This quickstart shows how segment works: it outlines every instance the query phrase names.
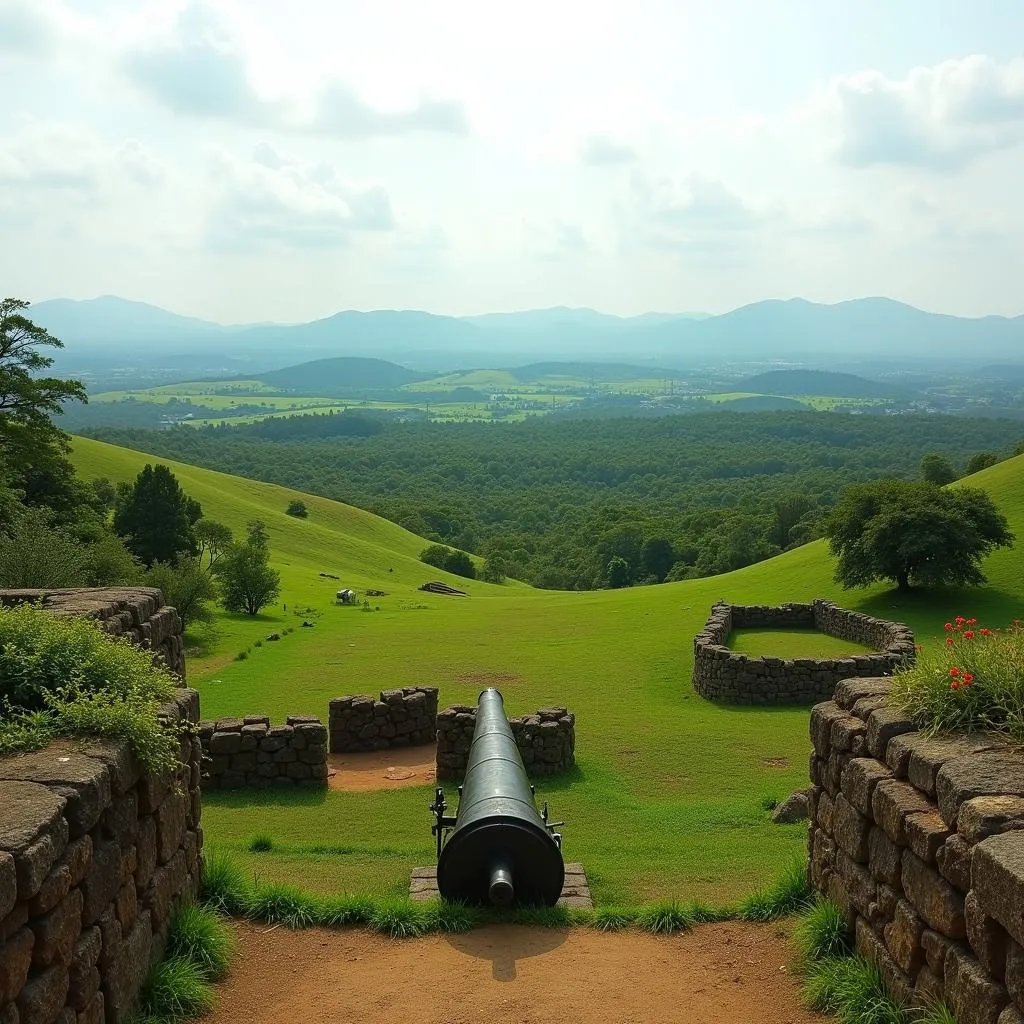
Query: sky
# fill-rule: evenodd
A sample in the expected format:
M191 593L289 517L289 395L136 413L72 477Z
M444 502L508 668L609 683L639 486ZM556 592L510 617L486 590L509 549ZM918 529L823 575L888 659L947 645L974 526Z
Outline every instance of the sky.
M800 296L822 303L882 294L931 310L967 316L1024 314L1024 2L1009 0L520 0L515 5L449 0L0 0L0 293L33 300L114 294L220 322L302 321L346 309L413 308L455 315L565 305L629 316L648 310L721 312L760 299Z

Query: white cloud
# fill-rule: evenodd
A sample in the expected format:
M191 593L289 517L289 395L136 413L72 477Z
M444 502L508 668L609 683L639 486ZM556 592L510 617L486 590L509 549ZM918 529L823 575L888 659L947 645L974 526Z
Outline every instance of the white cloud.
M975 55L930 66L914 68L904 79L893 79L872 70L831 80L818 110L825 115L825 126L832 136L833 154L838 161L849 166L900 165L939 169L958 168L985 153L1024 143L1024 58L1000 64L988 56Z
M581 148L581 158L584 163L593 166L603 166L633 163L638 160L638 154L634 147L616 140L605 134L596 134L588 137Z
M260 129L305 133L347 139L369 138L417 131L465 134L468 128L463 106L452 101L421 98L407 109L387 110L368 104L350 85L335 79L322 84L311 97L290 96L268 97L258 92L250 78L248 58L240 42L211 7L199 0L193 0L180 14L170 29L125 51L122 61L125 72L139 88L180 116L222 118Z
M57 29L45 10L39 3L28 0L0 0L0 52L25 57L46 56L54 47L57 40Z
M590 241L582 228L579 224L556 217L548 220L542 220L532 217L523 217L521 223L526 245L533 255L545 260L556 261L576 257L588 251L591 247Z
M210 169L215 193L207 227L207 239L213 247L232 249L262 242L292 248L331 248L346 245L354 231L388 232L397 226L389 195L380 185L356 185L343 180L330 162L308 163L283 155L264 142L257 147L250 161L239 161L219 149L211 152Z

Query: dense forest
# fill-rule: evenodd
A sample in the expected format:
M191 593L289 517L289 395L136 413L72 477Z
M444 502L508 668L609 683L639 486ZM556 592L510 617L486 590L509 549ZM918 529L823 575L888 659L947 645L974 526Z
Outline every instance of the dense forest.
M329 496L380 514L429 539L477 553L507 574L546 588L579 589L709 575L738 568L820 535L821 520L845 484L889 477L919 479L922 456L937 451L960 469L979 451L1007 457L1020 442L1020 423L941 416L866 416L777 412L583 420L533 419L521 424L384 423L353 414L300 415L243 426L181 427L164 431L107 428L91 435L152 454Z

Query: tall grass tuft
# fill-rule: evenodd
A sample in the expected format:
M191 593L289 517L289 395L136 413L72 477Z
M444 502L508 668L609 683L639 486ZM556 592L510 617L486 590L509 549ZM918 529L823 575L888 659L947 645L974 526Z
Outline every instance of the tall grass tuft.
M625 907L602 907L595 910L592 923L595 928L601 931L612 932L624 930L636 923L637 913L634 909Z
M427 930L455 934L469 932L481 922L481 915L477 909L461 903L436 900L425 904Z
M317 924L327 927L338 927L367 925L373 913L374 901L368 897L343 894L335 896L324 896L319 899L317 907Z
M176 911L171 922L167 952L168 958L182 958L190 961L197 966L206 981L219 981L226 973L235 949L234 935L219 916L208 908L194 904L183 904Z
M371 930L388 935L393 938L417 937L425 933L431 920L428 909L422 904L417 904L406 898L397 898L377 901L367 923Z
M741 902L737 914L742 920L753 921L768 921L797 913L809 906L811 898L811 890L807 876L806 866L802 858L793 861L780 878L766 888L750 895Z
M905 1012L887 993L877 966L857 956L828 957L815 961L807 967L804 988L805 999L812 1008L834 1016L838 1024L906 1024Z
M913 1024L957 1024L956 1018L948 1006L942 1002L932 1002L916 1013Z
M814 962L846 955L850 952L848 930L842 910L832 900L822 899L814 902L806 913L801 916L793 935L798 951L798 963L804 969Z
M294 886L282 883L269 883L254 886L248 894L243 912L247 916L254 917L269 923L278 923L292 929L299 929L317 925L319 921L322 898L306 892Z
M272 837L265 833L260 833L251 838L248 845L248 850L253 853L259 853L270 852L274 847L274 842Z
M636 920L639 926L654 934L673 934L691 929L695 922L692 909L674 900L657 903L641 910Z
M165 959L151 969L143 985L140 995L140 1009L144 1017L155 1018L163 1022L178 1022L207 1013L212 1009L214 1000L213 993L199 965L182 955Z
M253 888L238 865L224 854L211 850L206 855L203 882L202 901L205 905L218 912L229 915L242 915L248 911Z

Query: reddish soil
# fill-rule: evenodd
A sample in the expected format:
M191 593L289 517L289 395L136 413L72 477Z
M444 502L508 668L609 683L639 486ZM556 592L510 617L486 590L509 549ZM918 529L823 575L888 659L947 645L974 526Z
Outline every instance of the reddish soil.
M684 936L658 937L635 931L605 934L584 928L561 930L510 925L481 928L461 936L432 936L417 940L391 940L360 931L289 931L282 927L238 924L240 947L233 969L219 989L217 1009L208 1024L292 1024L296 1021L355 1024L479 1024L661 1024L668 1021L726 1024L809 1024L820 1019L802 1007L796 985L787 968L791 952L780 928L730 923L704 926Z
M328 783L329 789L353 792L360 792L396 788L434 782L436 775L436 754L434 744L374 752L335 754L329 754L327 759L329 774Z

